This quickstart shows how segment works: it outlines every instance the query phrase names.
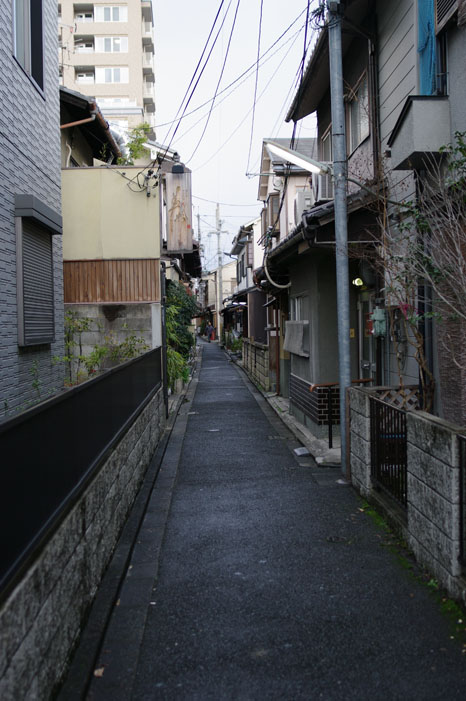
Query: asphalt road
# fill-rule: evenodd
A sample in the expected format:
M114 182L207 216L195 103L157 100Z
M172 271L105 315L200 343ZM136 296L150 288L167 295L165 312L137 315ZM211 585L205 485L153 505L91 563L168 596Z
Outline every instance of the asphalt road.
M297 458L292 450L299 445L261 396L215 344L203 344L202 366L181 410L148 505L126 577L117 598L86 693L93 701L145 700L189 701L290 699L449 700L466 698L466 657L453 629L426 585L418 581L391 550L387 534L376 525L351 487L338 485L339 470L319 467L310 459Z

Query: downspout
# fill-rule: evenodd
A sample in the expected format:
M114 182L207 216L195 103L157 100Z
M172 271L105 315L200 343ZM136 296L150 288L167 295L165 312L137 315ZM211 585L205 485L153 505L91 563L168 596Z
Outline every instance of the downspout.
M81 125L87 123L94 121L95 121L96 117L96 113L93 113L91 117L60 125L60 129L63 129Z
M167 420L169 415L168 402L168 379L167 356L167 344L166 321L166 265L164 261L161 261L161 310L162 332L162 364L163 386L163 393L165 408L165 414Z
M280 339L279 316L279 312L278 299L277 301L277 305L275 308L275 317L276 339L276 392L277 396L281 396L280 387Z

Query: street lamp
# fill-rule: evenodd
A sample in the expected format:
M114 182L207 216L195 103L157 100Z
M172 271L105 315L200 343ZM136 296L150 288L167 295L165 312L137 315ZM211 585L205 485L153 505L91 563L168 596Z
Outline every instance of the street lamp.
M272 140L268 139L264 139L264 144L269 152L295 165L296 165L309 172L319 174L329 174L331 171L331 167L327 164L322 163L294 150L282 145L278 144Z

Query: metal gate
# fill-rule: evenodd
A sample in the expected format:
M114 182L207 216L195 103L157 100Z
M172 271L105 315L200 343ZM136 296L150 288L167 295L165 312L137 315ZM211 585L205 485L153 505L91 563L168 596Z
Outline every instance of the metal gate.
M383 491L393 498L406 509L407 503L407 447L406 410L396 408L376 398L370 397L371 428L371 476L375 487Z

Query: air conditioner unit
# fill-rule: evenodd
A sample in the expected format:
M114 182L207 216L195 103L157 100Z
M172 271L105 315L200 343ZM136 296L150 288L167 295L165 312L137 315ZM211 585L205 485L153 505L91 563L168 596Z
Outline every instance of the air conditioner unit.
M314 206L314 196L312 190L308 189L304 189L297 192L295 196L294 203L294 221L296 227L301 221L303 212L310 209Z
M334 196L332 174L312 174L312 188L315 200L316 203L324 201L333 200ZM326 164L330 166L333 164Z

